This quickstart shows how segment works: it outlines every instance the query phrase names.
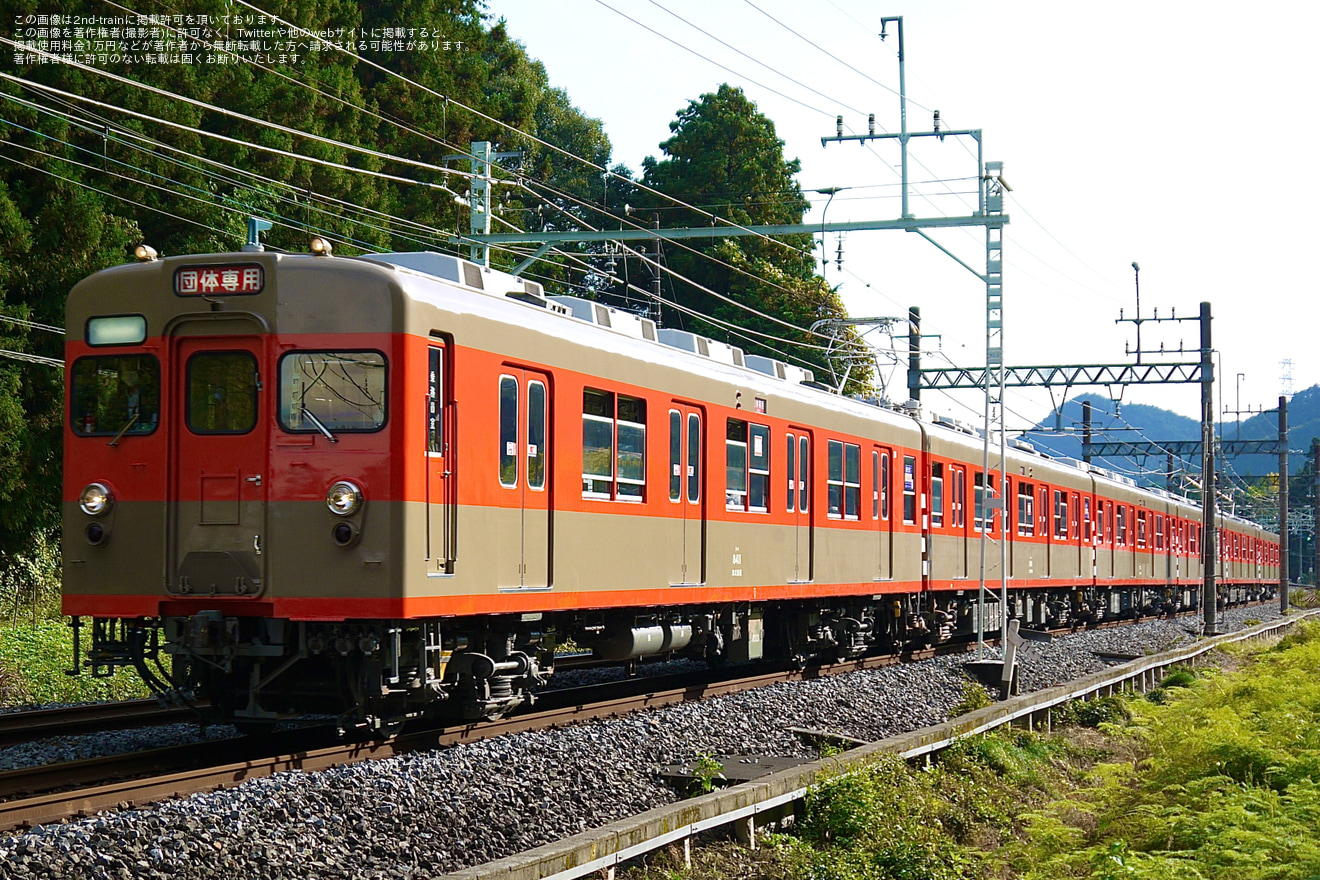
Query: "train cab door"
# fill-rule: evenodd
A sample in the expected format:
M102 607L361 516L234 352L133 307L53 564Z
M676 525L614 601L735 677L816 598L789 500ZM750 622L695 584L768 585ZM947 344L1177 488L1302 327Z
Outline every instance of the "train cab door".
M258 596L266 587L266 504L270 475L268 465L269 417L263 414L269 381L263 374L265 359L261 336L174 336L171 362L181 365L171 382L173 403L169 411L173 465L169 488L171 513L168 520L169 570L166 575L169 592L182 595Z
M446 360L447 349L443 343L434 341L427 351L427 374L425 470L426 474L427 568L428 576L453 574L455 557L454 528L456 481L454 477L451 446L454 442L453 409L450 399L448 382L449 370Z
M667 555L668 583L672 586L705 584L706 471L704 457L704 414L700 409L675 401L668 407L668 499L671 512L668 543L671 550Z
M509 501L501 506L501 516L506 517L511 528L499 530L498 584L501 589L550 589L552 585L551 561L552 555L551 533L550 396L551 383L547 374L528 369L506 367L499 377L499 479L502 488L509 491Z
M874 447L872 451L872 518L876 533L876 564L873 579L878 580L888 580L893 578L893 478L894 456L892 450L886 447Z
M791 426L786 434L785 451L786 458L785 467L786 480L785 507L791 526L791 544L785 556L787 562L786 581L791 584L809 584L814 576L814 543L811 483L813 439L808 429Z

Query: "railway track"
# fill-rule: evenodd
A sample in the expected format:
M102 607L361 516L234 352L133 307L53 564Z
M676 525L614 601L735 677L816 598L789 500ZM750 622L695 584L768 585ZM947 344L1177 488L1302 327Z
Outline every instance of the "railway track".
M117 807L140 806L169 798L234 786L253 779L293 770L313 772L347 764L451 746L523 731L540 730L730 694L785 682L802 681L929 658L939 653L966 652L973 644L959 642L899 655L885 655L803 669L742 668L743 677L726 679L727 671L685 672L546 692L535 711L494 722L443 727L405 728L401 734L383 743L345 742L333 727L312 727L283 731L263 737L242 737L16 770L0 773L0 832L44 824ZM1112 619L1092 628L1106 628L1134 621Z
M782 682L801 681L932 657L939 648L802 669L760 670L736 679L720 678L716 672L695 676L690 672L548 692L539 702L539 710L494 722L408 730L384 742L342 742L334 727L318 727L281 731L266 737L242 737L21 769L0 773L0 830L9 831L86 815L106 809L140 806L169 798L238 785L248 780L293 770L313 772L347 764L478 741L510 733L549 728L740 692ZM949 645L944 650L964 651L965 645Z
M51 709L42 709L0 714L0 747L51 737L82 734L129 727L142 727L190 721L196 716L188 709L163 707L155 698L111 703L100 703Z

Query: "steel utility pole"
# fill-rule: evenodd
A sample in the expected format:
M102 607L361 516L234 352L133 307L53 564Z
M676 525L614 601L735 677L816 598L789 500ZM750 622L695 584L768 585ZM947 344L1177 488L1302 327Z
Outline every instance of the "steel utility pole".
M1289 567L1290 547L1288 517L1289 483L1288 475L1287 412L1287 398L1280 395L1278 408L1279 430L1281 445L1279 453L1279 529L1281 545L1280 564L1280 614L1286 614L1289 608L1289 584L1290 576Z
M1214 428L1215 409L1213 400L1214 382L1210 304L1204 301L1200 305L1201 384L1202 482L1203 530L1202 551L1203 580L1202 603L1204 636L1217 635L1217 596L1216 581L1218 556L1217 552L1216 517L1215 441Z

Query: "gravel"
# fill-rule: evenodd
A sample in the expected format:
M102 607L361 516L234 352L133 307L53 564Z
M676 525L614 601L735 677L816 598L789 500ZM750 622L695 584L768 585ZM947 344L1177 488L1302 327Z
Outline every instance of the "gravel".
M759 754L811 758L815 754L786 729L805 726L872 740L942 721L964 695L963 656L947 656L921 662L802 683L776 685L735 695L551 731L515 734L478 743L309 774L293 772L140 810L111 812L0 839L0 876L24 878L245 878L366 878L370 880L434 876L509 855L675 800L678 795L659 781L658 768L705 754ZM1186 619L1075 633L1047 643L1027 643L1020 652L1023 691L1061 683L1110 665L1093 652L1129 654L1155 653L1194 638L1198 621ZM1277 618L1277 608L1262 606L1221 613L1223 628L1240 628L1244 620Z

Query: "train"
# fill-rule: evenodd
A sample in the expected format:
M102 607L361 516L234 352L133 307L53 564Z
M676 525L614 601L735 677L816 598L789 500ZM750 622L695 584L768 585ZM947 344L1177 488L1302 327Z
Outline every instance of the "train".
M442 253L420 252L337 256L319 239L307 255L258 250L160 257L151 252L80 281L67 296L63 511L63 612L74 620L78 666L97 676L131 666L161 698L196 707L204 720L258 730L292 719L330 716L373 732L390 732L405 718L493 719L534 702L568 645L605 662L683 655L716 664L758 660L809 663L924 647L1018 621L1025 627L1060 627L1196 607L1202 576L1200 511L1195 503L1079 461L1052 458L1018 442L987 476L977 431L925 412L832 392L806 370L581 297L549 295L539 283ZM1268 597L1280 572L1278 536L1239 518L1219 520L1220 603ZM992 542L986 578L999 585L999 542L1007 542L1008 605L980 591L981 534Z

